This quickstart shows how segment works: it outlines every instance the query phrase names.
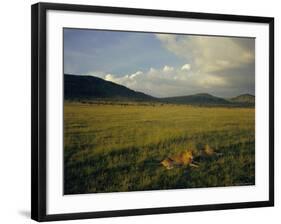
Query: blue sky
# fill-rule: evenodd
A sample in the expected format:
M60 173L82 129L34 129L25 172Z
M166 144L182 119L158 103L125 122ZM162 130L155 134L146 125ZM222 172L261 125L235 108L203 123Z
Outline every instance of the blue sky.
M117 32L97 30L65 29L64 34L65 64L65 73L76 74L85 74L97 71L98 72L113 73L117 75L129 74L136 72L136 68L139 70L148 70L152 67L157 68L161 68L167 64L178 66L184 63L184 59L183 61L163 47L161 43L153 33Z
M255 40L248 38L220 37L188 35L164 34L96 30L84 29L72 29L64 28L64 73L68 74L83 75L90 75L99 77L157 97L179 96L200 93L208 93L223 97L230 97L246 93L255 94Z

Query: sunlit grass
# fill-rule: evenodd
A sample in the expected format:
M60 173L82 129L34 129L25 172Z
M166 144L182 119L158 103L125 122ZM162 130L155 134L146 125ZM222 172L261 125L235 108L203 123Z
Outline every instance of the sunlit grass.
M255 120L255 110L251 108L200 107L181 105L158 104L152 105L106 105L74 103L66 102L64 108L64 172L65 194L99 192L126 191L181 188L244 185L254 184L255 180L254 174L255 130L254 126ZM167 170L159 164L161 160L169 156L187 149L198 150L206 143L224 155L219 158L210 158L200 162L200 167L195 169L189 168L178 168Z

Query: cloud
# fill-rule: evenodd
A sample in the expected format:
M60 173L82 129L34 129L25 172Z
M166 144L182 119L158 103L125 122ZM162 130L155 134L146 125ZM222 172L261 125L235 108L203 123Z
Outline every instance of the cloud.
M190 64L184 64L181 68L181 70L184 70L189 71L191 68Z
M208 92L212 93L212 90L216 88L224 88L228 86L227 79L221 76L217 76L212 74L193 74L192 70L188 64L183 65L178 67L173 67L167 65L160 69L152 68L145 72L143 71L138 71L132 74L126 74L121 76L114 74L106 74L104 77L105 80L117 83L125 86L134 90L139 91L158 97L166 97L173 96L186 95L203 92Z
M171 66L164 65L166 66L163 67L163 71L166 72L170 72L174 70L175 69Z
M198 36L182 35L160 34L156 34L156 38L160 40L165 48L179 57L185 59L190 62L193 68L199 71L205 72L209 73L228 69L240 67L246 64L252 63L254 60L255 51L253 39L245 38L218 37L212 36Z
M214 86L218 87L220 86L227 87L228 85L227 81L223 77L211 75L208 75L199 80L199 85L204 88L212 87Z
M105 76L105 80L114 82L118 82L118 79L115 78L114 75L110 74L108 74Z
M164 48L175 55L184 62L181 64L174 65L165 64L164 66L152 67L146 70L142 69L133 73L127 74L102 73L98 76L110 81L123 85L131 89L158 97L166 97L187 95L206 92L212 94L223 97L231 97L239 94L246 93L254 94L255 88L255 44L253 39L204 36L176 35L164 34L155 34L156 38L161 42Z

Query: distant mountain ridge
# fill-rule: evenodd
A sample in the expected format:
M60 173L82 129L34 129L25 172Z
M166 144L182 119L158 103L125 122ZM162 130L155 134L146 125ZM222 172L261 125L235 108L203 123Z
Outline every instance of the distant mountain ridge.
M149 101L154 100L154 97L148 95L143 93L132 90L124 86L108 81L104 80L104 79L92 76L83 76L64 74L64 95L65 99L70 99L74 100L83 99L91 100L96 99L109 99L128 100L145 101Z
M197 94L184 96L173 97L163 98L161 100L168 103L172 103L187 104L225 104L223 105L232 104L229 101L219 97L216 97L212 95L205 93L201 93Z
M240 103L256 104L255 103L255 96L250 94L243 94L241 95L240 95L230 99L231 102Z
M158 98L149 95L141 92L135 91L124 86L93 76L84 76L65 74L64 77L64 100L74 100L82 101L86 100L119 101L131 101L154 102L163 103L182 104L201 105L214 106L218 105L233 106L254 106L255 96L249 94L245 94L229 99L220 98L207 93L201 93L192 95L172 97Z

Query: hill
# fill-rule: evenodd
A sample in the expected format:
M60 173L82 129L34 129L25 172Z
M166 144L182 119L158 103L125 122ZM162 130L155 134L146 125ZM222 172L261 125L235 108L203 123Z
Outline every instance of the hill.
M230 99L230 101L235 103L250 104L255 104L255 96L250 94L243 94L241 95L240 95Z
M159 98L154 97L141 92L135 91L126 87L97 77L91 76L84 76L64 74L64 98L67 100L76 100L80 101L85 100L100 100L119 101L156 102L160 103L183 104L199 105L214 106L218 106L251 107L255 105L255 96L249 94L245 94L229 99L220 98L207 93L203 93L191 95L173 97Z
M84 100L107 99L123 100L144 101L151 101L155 99L151 96L147 95L143 93L132 90L124 86L92 76L83 76L64 74L64 98L68 100Z
M228 105L232 103L227 100L222 98L216 97L212 95L205 93L202 93L198 94L184 96L172 97L164 98L160 99L164 102L171 103L183 104L187 104L206 105Z

